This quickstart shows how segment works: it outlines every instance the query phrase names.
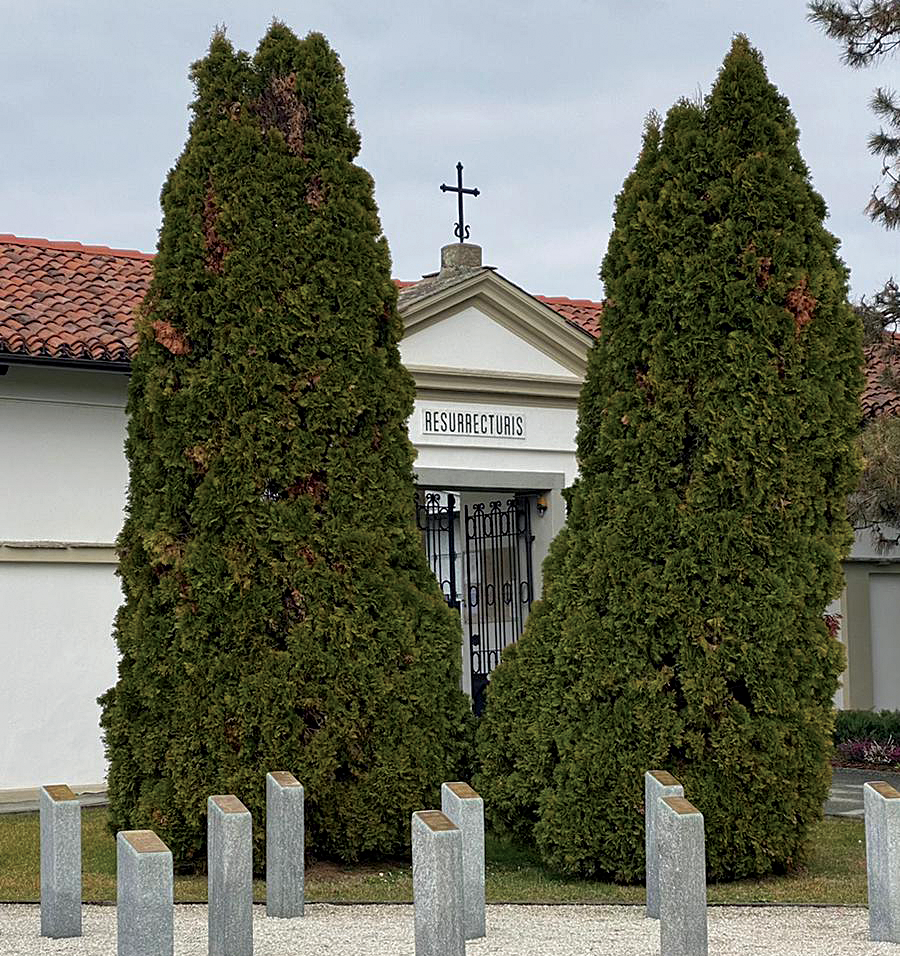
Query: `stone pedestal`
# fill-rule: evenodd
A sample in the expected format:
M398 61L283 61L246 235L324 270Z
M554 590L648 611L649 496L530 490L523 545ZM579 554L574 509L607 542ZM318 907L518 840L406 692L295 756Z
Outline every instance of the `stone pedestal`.
M251 815L245 806L234 795L219 795L208 798L208 922L209 956L252 956L253 948L252 921L252 826Z
M292 774L280 770L266 775L266 911L268 916L286 918L303 916L304 909L304 789Z
M160 838L151 830L121 831L117 834L117 956L174 956L173 890L173 865L172 854Z
M885 782L866 782L863 786L866 841L869 921L870 940L900 943L900 792Z
M416 956L465 956L465 938L463 916L462 862L462 845L461 832L441 811L416 811L412 816L412 840L415 947Z
M659 919L659 869L657 835L657 819L659 799L666 796L684 797L683 785L670 773L656 770L646 772L644 776L645 790L644 812L645 820L645 874L646 896L646 917Z
M40 871L41 893L41 935L50 939L82 936L81 895L81 808L77 797L67 785L51 785L40 788Z
M683 797L661 797L658 804L657 835L659 854L659 885L660 956L708 956L704 819L701 813Z
M485 863L484 840L484 806L482 798L465 782L443 783L441 792L443 813L461 831L462 853L464 930L466 940L485 937Z

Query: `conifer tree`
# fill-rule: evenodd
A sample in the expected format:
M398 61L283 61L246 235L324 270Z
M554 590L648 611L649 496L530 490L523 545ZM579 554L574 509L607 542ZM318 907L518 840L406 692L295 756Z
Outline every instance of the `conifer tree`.
M196 97L187 145L162 190L163 221L151 287L138 318L139 344L129 389L127 454L130 474L126 521L118 542L124 601L114 627L121 658L117 685L102 698L113 828L153 827L185 863L203 854L207 795L233 792L254 812L257 854L262 849L265 772L289 769L305 784L309 850L345 858L402 851L408 843L410 811L435 802L441 780L452 779L465 757L471 714L459 687L460 629L427 565L414 520L413 451L405 427L415 396L411 378L401 365L397 345L401 331L387 245L381 231L370 176L352 161L360 150L341 65L321 34L300 39L276 22L250 58L217 32L206 57L193 66Z
M825 204L810 185L789 106L767 79L760 55L738 36L703 104L677 103L658 136L650 128L638 163L617 202L615 226L601 272L607 295L602 334L592 352L579 406L579 480L573 491L563 558L548 565L542 611L532 614L518 647L496 669L479 732L480 787L500 823L533 837L547 862L561 870L629 881L643 878L643 772L670 769L705 816L708 870L713 879L761 874L799 862L828 789L832 704L844 656L821 617L842 586L841 561L852 540L845 504L859 471L854 446L862 377L859 321L847 303L847 272L836 255L837 241L824 228ZM543 693L527 709L531 749L509 716L536 685Z

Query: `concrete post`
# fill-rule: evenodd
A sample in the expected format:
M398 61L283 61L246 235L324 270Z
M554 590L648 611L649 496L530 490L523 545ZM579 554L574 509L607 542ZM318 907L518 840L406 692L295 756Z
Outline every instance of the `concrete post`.
M412 828L413 886L416 956L465 956L465 938L463 916L462 860L462 842L460 830L440 811L427 810L412 813Z
M67 785L49 785L41 788L39 809L40 827L41 936L52 938L67 938L82 936L81 895L81 808L77 797Z
M252 919L252 826L251 815L245 806L234 795L217 795L208 798L208 922L209 956L252 956L253 948Z
M872 941L900 942L900 793L886 782L866 782L863 786L866 842L869 920L869 936Z
M282 771L267 773L266 782L266 911L268 916L286 918L304 916L304 789L292 774Z
M466 940L485 937L485 862L484 839L484 801L466 782L443 783L441 792L443 813L461 831L462 855L464 929Z
M173 861L171 852L162 840L151 830L121 831L117 834L117 956L174 956L173 884Z
M644 776L645 789L644 815L645 819L645 865L646 917L659 919L659 860L657 840L657 821L659 798L669 796L684 797L683 787L673 775L665 771L647 771Z
M682 797L663 797L659 800L657 820L657 834L659 853L659 868L660 956L708 956L704 822L702 814L690 803Z

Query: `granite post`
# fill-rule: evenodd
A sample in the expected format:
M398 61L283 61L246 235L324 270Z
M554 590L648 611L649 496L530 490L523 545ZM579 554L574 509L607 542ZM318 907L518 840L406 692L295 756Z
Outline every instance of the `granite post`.
M415 952L416 956L465 956L465 938L463 912L462 853L462 833L441 811L427 810L412 813L412 839Z
M171 851L152 829L131 831L120 831L117 835L117 956L174 956L173 884L173 861Z
M464 931L466 940L485 937L485 862L484 839L484 801L471 786L463 782L443 783L441 791L442 812L461 831L462 853Z
M208 797L208 956L252 956L253 948L252 913L252 823L250 813L237 797L228 794Z
M659 863L657 839L657 819L659 798L667 796L684 797L683 787L673 775L665 771L647 771L644 776L645 788L644 816L645 820L645 865L646 917L659 919Z
M266 916L287 918L303 916L304 910L304 788L291 773L277 770L266 775Z
M660 797L656 821L659 856L659 890L660 956L707 956L708 948L704 822L702 814L683 797Z
M869 921L869 936L872 941L900 942L900 793L886 782L866 782L863 787L866 843Z
M41 936L52 938L78 937L82 935L81 896L82 883L81 872L81 808L77 797L67 785L49 785L41 788L39 809L40 831Z

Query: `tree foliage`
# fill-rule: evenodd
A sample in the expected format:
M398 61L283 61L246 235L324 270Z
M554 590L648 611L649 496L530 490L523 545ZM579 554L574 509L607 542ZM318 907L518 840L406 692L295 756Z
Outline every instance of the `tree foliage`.
M649 769L672 770L706 818L708 870L713 879L761 874L799 862L828 788L834 694L844 655L821 617L842 586L841 560L853 540L844 502L859 473L854 444L862 379L859 322L847 303L847 271L836 256L837 240L824 229L825 204L810 184L788 103L767 80L760 55L738 36L708 97L701 103L678 102L660 125L650 118L638 162L617 200L613 229L601 272L607 295L602 334L593 350L579 404L578 456L580 468L564 540L556 542L545 570L545 591L516 647L506 652L492 680L477 740L482 770L477 782L497 825L536 842L546 862L564 871L638 881L644 873L642 774Z
M900 42L900 5L894 0L851 0L845 3L838 0L815 0L808 5L810 19L824 28L828 36L840 41L844 47L844 61L852 67L861 68L895 52ZM900 105L893 90L878 87L872 97L871 108L884 125L869 137L870 151L882 160L883 187L874 189L867 207L869 216L891 230L900 224Z
M262 851L265 772L292 770L306 787L309 850L345 858L402 851L408 844L410 811L436 801L439 784L459 772L472 716L459 687L459 627L427 565L414 521L413 451L405 428L415 397L411 378L401 365L397 345L401 331L387 245L381 231L370 176L353 162L360 147L340 63L321 34L300 39L276 22L251 58L218 33L192 72L196 90L189 140L162 190L163 221L152 283L138 319L139 343L130 385L127 451L130 473L126 520L118 542L124 600L114 627L121 658L117 685L102 698L113 827L158 829L181 863L202 858L207 795L233 792L254 812L257 855Z

